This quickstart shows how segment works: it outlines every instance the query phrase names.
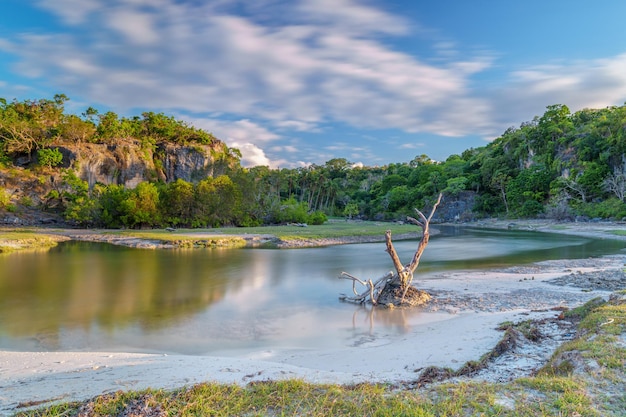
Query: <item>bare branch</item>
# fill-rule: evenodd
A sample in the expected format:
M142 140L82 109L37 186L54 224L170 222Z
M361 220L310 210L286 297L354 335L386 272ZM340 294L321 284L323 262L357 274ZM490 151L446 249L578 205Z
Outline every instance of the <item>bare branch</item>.
M442 198L441 192L438 197L437 201L432 208L430 214L427 219L419 210L416 210L420 216L424 219L423 234L416 251L410 263L407 268L412 276L413 272L414 272L418 265L423 252L429 240L429 225L432 218L437 208L440 203Z
M374 284L371 279L368 282L368 284L370 292L370 299L372 302L372 304L376 305L377 303L377 297L374 296Z
M406 218L408 222L414 224L423 228L423 223L412 217L408 216Z
M389 253L395 268L399 275L404 268L404 266L400 260L398 255L393 245L391 237L391 231L387 230L385 234L386 245L387 249L385 250Z
M376 304L379 295L389 279L393 277L394 273L391 271L374 282L370 279L366 281L361 280L347 273L343 272L341 274L338 278L352 280L353 282L353 291L355 295L354 297L349 297L342 293L339 298L343 301L348 301L358 303L362 303L367 300L368 296L372 303ZM362 285L368 287L363 293L358 293L355 286L357 281Z
M407 293L410 286L410 285L406 285L403 291L403 293L401 299L401 303L404 303L405 298ZM413 278L413 274L411 273L409 273L408 282L410 284Z
M437 208L441 201L442 197L442 193L440 193L437 201L434 205L429 216L427 220L427 222L428 224L431 220Z
M418 215L421 220L421 221L418 222L423 228L427 222L430 220L426 218L426 217L421 211L416 208L414 208L414 209Z
M349 279L354 281L358 281L360 284L365 285L366 285L366 281L364 281L346 272L342 272L338 278L341 279Z
M365 286L367 284L366 281L363 281L358 278L351 275L345 272L342 272L338 278L343 279L349 279L353 281L353 291L355 295L359 295L356 290L356 282L359 282L360 284Z

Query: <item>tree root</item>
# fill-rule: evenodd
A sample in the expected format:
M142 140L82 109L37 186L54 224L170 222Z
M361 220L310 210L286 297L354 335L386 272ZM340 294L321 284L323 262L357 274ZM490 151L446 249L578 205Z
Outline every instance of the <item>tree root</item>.
M354 296L350 297L344 294L340 295L340 300L361 304L370 302L374 305L381 305L389 307L408 306L417 306L426 304L431 298L430 294L411 286L403 290L397 275L391 271L374 282L371 280L362 280L346 272L342 272L338 278L352 280ZM367 289L362 292L358 292L356 288L357 282Z

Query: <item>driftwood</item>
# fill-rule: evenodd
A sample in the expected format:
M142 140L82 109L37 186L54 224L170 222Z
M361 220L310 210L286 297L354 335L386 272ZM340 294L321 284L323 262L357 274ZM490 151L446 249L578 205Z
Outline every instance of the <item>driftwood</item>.
M412 305L423 304L431 298L429 294L412 287L413 275L419 264L422 255L429 241L430 234L429 229L430 222L441 200L441 193L427 218L420 210L415 209L419 219L407 216L407 221L422 228L422 236L410 263L403 265L393 245L391 234L389 230L385 232L386 250L391 258L396 271L391 271L374 281L370 279L362 280L346 272L340 274L339 278L352 280L354 296L349 297L345 295L340 296L340 300L358 303L370 302L374 305L381 304L391 306L407 304ZM367 288L359 293L356 288L357 283Z

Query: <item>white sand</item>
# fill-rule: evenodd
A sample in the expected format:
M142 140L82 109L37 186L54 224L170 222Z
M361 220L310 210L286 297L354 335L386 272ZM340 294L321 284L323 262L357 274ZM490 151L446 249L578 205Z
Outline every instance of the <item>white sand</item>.
M481 313L449 314L450 319L412 329L400 338L378 339L339 349L271 352L267 351L259 352L253 357L216 357L93 352L0 352L0 414L14 411L18 404L31 401L44 402L51 400L83 400L107 392L148 388L173 388L205 381L245 384L251 381L299 378L314 382L345 383L372 381L405 381L417 378L416 369L431 365L458 367L468 360L477 359L491 348L501 338L501 332L494 329L501 321L511 319L513 312L499 314Z
M100 394L120 390L134 390L148 388L176 388L206 381L243 384L253 381L299 378L312 382L342 383L411 381L417 378L419 369L433 365L457 369L467 361L476 360L493 348L503 334L495 328L504 321L518 321L536 317L554 317L557 313L548 309L562 304L572 307L599 295L608 296L604 291L581 292L580 288L551 286L545 280L570 273L570 260L529 271L475 272L429 277L420 281L419 286L458 301L449 305L439 300L433 307L441 309L431 322L408 327L405 333L386 336L379 333L347 341L342 348L249 352L238 356L220 357L96 352L14 352L0 351L0 415L13 414L20 403L48 405L53 401L85 400ZM597 268L578 268L586 270L624 267L623 259L617 257L600 262ZM544 311L530 311L542 307ZM459 304L459 298L468 302Z

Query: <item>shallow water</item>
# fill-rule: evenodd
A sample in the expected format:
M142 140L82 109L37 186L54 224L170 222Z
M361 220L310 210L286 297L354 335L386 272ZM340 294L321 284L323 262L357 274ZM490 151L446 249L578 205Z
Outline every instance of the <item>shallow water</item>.
M20 253L0 256L0 350L94 350L207 354L261 351L265 349L303 349L335 347L372 342L372 331L392 338L422 323L444 319L445 313L428 313L415 310L374 311L338 301L339 293L351 293L351 282L337 279L342 270L362 278L377 278L393 268L383 243L284 250L261 249L223 250L144 250L92 243L67 242L48 252ZM416 275L463 269L496 267L551 259L582 258L619 252L626 246L625 242L538 233L452 228L443 228L441 234L432 238ZM417 241L402 241L395 244L400 257L407 263L415 249Z

